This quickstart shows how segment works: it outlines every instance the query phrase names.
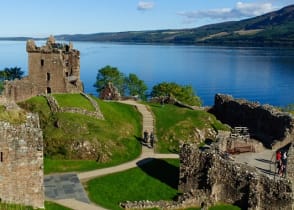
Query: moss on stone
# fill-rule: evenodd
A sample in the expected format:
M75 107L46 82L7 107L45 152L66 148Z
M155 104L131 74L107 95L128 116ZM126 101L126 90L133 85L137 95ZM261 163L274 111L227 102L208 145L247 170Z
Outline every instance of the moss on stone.
M7 109L4 105L0 105L0 121L6 121L12 124L20 124L25 122L26 120L26 112L24 110L14 109Z

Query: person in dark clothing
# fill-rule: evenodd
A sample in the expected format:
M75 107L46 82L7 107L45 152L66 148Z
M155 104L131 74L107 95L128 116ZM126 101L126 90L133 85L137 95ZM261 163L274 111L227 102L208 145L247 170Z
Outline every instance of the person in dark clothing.
M154 145L154 139L155 141L154 137L154 133L152 132L151 131L150 138L150 145L152 149Z
M145 130L144 133L144 140L143 138L144 143L148 143L149 134L147 130Z

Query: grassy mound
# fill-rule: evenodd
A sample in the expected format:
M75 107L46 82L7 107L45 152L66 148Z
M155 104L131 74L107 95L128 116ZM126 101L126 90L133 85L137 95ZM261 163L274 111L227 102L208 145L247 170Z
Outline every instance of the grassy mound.
M162 106L157 104L149 104L156 118L156 127L157 139L158 141L156 147L159 152L164 153L177 152L179 147L179 141L195 141L195 128L200 129L211 129L215 131L222 130L228 130L228 127L224 125L219 121L211 114L201 110L192 110L184 108L180 108L176 106L172 105L166 105Z
M104 116L105 120L98 119L79 114L69 113L52 113L46 100L43 96L38 96L21 103L20 106L33 112L38 112L39 114L44 137L45 173L73 171L84 171L117 164L133 159L139 155L141 151L140 145L137 139L141 135L142 125L141 126L142 118L135 108L129 105L112 102L106 102L96 99ZM67 106L69 100L72 100L71 107L76 103L78 108L81 108L82 101L87 99L78 94L63 94L63 97L58 98L58 102L63 106ZM77 145L85 145L91 149L95 150L91 157L88 150L86 152L83 150L79 151L72 148Z

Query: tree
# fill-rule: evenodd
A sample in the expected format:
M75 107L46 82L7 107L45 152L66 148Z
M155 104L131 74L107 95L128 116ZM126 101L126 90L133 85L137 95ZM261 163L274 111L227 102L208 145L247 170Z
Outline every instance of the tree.
M173 82L169 83L165 82L163 82L156 85L152 88L151 96L154 97L170 96L170 95L175 97L178 100L189 105L195 105L199 106L201 105L201 101L199 97L197 96L196 95L192 87L193 86L187 85L182 86Z
M5 69L0 71L0 79L1 81L8 80L20 79L22 78L24 73L21 69L20 67L16 67L8 68L6 67Z
M124 80L125 80L124 76L116 67L112 67L108 65L98 70L98 72L96 78L96 83L95 81L94 87L96 87L97 92L100 92L107 83L112 82L115 87L117 87L121 95L124 95L125 89L125 84Z
M136 96L136 94L140 98L144 100L146 99L146 95L147 87L143 80L140 80L137 76L137 75L130 73L128 77L126 77L126 85L128 92L130 96Z
M8 67L4 68L4 70L0 70L0 94L4 89L4 81L7 80L21 79L23 76L24 72L20 70L22 69L20 67L6 68Z

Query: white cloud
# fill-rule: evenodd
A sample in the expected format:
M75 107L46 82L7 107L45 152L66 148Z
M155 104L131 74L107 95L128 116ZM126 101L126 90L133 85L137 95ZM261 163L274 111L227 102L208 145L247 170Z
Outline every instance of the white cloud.
M261 15L268 12L272 11L275 9L272 5L271 3L247 3L237 2L236 6L233 10L234 12L234 10L242 16L242 15L245 17L256 16Z
M237 2L234 8L223 8L207 10L190 11L178 12L178 15L185 17L185 22L189 23L193 22L198 19L213 19L224 20L246 18L261 15L268 12L275 10L275 9L271 3L249 3Z
M152 2L140 1L138 4L137 9L139 10L143 10L143 11L152 9L154 7L154 3Z

